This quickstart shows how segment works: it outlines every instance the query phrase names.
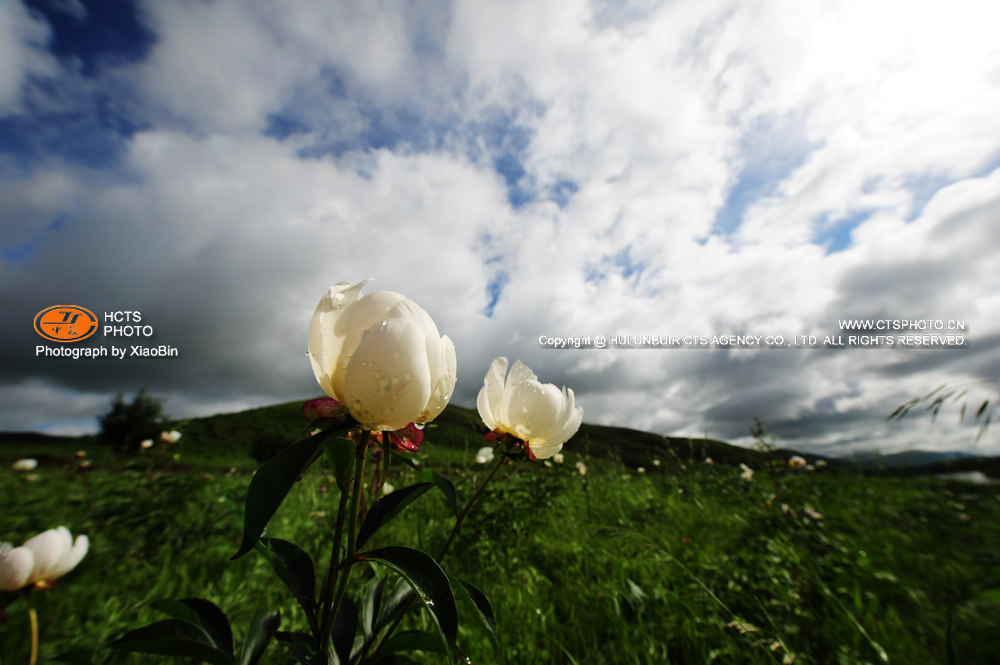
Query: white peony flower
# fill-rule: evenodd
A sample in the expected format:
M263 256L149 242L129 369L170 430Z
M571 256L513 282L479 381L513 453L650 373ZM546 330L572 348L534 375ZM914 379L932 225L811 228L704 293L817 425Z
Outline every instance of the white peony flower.
M574 392L564 387L561 391L552 384L541 384L531 369L516 360L507 375L508 360L501 356L493 361L487 373L477 400L478 411L485 424L492 430L509 434L525 442L527 455L534 460L551 457L560 451L564 443L578 430L582 420L583 409L574 405Z
M361 290L368 281L355 284L341 282L331 288L318 304L309 327L308 352L315 376L326 395L345 404L352 415L367 428L392 431L401 429L410 423L425 424L439 415L450 399L457 379L455 347L447 336L441 336L431 317L415 303L398 293L381 290L361 297Z
M802 456L795 455L790 457L787 462L789 467L793 469L800 469L806 467L806 461Z
M160 439L162 442L170 444L175 443L183 436L177 429L172 431L165 431L161 432Z
M481 464L486 464L494 459L494 451L492 447L482 447L477 453L475 459L476 463Z
M12 465L13 470L21 472L28 472L37 468L38 464L37 460L33 458L23 458L15 461Z
M85 535L79 535L74 542L68 529L64 525L37 535L25 542L22 546L14 548L8 543L0 543L0 590L14 591L34 583L39 588L47 588L58 578L70 571L83 559L89 548L89 538Z

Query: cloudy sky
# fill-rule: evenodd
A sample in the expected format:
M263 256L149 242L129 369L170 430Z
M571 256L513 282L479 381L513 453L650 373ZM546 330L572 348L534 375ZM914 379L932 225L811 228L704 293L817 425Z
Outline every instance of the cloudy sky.
M544 380L573 387L590 422L744 442L755 414L783 445L838 455L874 448L970 449L977 427L958 425L958 404L933 423L923 415L886 423L893 408L944 383L968 388L971 406L996 396L1000 359L1000 44L1000 5L980 0L673 0L547 0L378 2L0 0L0 429L74 433L93 430L115 392L149 388L178 419L315 396L319 392L305 354L306 331L314 306L331 283L376 278L367 288L399 291L422 305L457 345L459 376L454 402L472 407L490 359L500 355L522 359ZM962 321L968 348L642 349L552 349L539 344L539 336L845 335L843 319ZM140 344L176 346L179 358L78 359L38 357L32 319L43 308L68 303L95 311L139 311L153 338L93 338L76 346ZM1000 453L996 429L973 450Z

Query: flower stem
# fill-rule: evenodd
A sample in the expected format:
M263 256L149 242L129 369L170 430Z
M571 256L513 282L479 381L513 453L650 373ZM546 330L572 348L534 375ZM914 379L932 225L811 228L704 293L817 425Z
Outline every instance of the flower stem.
M459 514L446 542L435 559L437 563L441 563L454 541L465 519L470 512L485 487L491 481L505 461L505 457L501 456L501 458L478 488ZM403 607L372 654L372 661L376 657L405 617L414 600L412 596Z
M487 477L476 490L470 500L459 514L455 524L446 542L436 558L436 561L440 564L444 558L454 541L465 519L475 504L483 490L496 474L506 460L502 455L498 462L493 468Z
M356 553L357 529L361 500L363 492L365 463L370 436L368 430L363 430L360 442L355 450L355 471L351 491L350 521L348 526L347 547L343 560L338 560L340 532L342 530L346 491L342 491L340 506L338 514L338 532L335 537L331 559L331 568L328 574L330 581L328 585L320 631L317 637L325 653L329 653L332 628L348 584ZM335 589L332 580L338 568L340 576Z
M39 644L38 633L38 623L36 610L34 608L29 595L29 612L28 610L31 635L31 651L29 661L29 665L35 665L37 661Z

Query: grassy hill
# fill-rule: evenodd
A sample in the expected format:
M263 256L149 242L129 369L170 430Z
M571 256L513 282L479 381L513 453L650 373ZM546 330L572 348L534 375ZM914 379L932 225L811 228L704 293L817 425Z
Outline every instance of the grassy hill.
M177 449L185 463L199 465L253 467L307 434L308 423L300 412L305 399L238 412L175 421L171 425L184 434ZM774 451L768 453L732 445L716 439L664 436L628 428L596 425L584 423L578 432L563 448L566 454L618 461L628 467L651 467L654 460L687 462L704 461L707 457L717 464L760 466L777 457L784 459L795 451ZM433 461L460 462L461 455L485 445L482 438L487 432L476 410L451 404L425 429L426 446L420 450ZM85 449L91 454L101 454L96 436L64 437L28 432L0 434L0 460L22 456L41 457L50 462L69 462L77 449Z
M811 463L822 459L829 469L900 475L925 475L979 470L989 477L1000 478L1000 458L912 451L890 455L871 455L846 459L828 458L785 448L761 450L736 446L717 439L665 436L627 428L584 423L563 449L566 454L613 460L632 468L650 468L655 460L686 463L710 459L717 464L736 466L743 463L757 470L776 460L783 461L794 455L801 455ZM306 435L308 425L301 412L305 399L230 413L175 421L170 425L182 431L183 437L177 449L184 463L202 466L252 468ZM476 410L451 404L425 430L427 445L420 451L432 462L462 462L462 457L484 445L482 438L486 430ZM104 453L96 436L67 437L28 432L0 432L0 463L27 456L36 458L43 464L71 464L75 450L83 449L100 458Z
M448 572L477 585L490 597L498 620L499 656L469 616L461 616L461 647L479 664L792 663L994 663L993 638L1000 629L1000 488L938 479L871 475L833 464L822 473L797 473L769 462L794 451L754 451L714 440L665 437L624 428L584 425L566 447L564 465L520 463L503 469L484 492L445 561ZM149 456L123 460L102 449L92 437L50 437L29 433L0 434L0 539L17 543L57 524L91 537L88 556L52 590L31 594L39 619L41 661L120 665L175 662L109 651L104 645L128 630L165 618L151 606L159 598L204 597L224 608L240 640L257 606L280 610L283 630L305 630L302 614L264 558L253 553L233 561L242 531L244 501L257 455L300 439L306 425L297 402L176 422L184 437L158 462ZM267 528L270 535L297 543L324 571L339 497L330 472L317 463L301 478ZM485 433L476 411L451 405L426 430L418 461L452 481L463 504L481 483L487 469L472 461ZM405 544L436 552L455 519L441 495L432 490L376 535L372 547ZM28 662L30 628L26 600L0 596L0 664ZM12 471L8 462L29 454L42 462L32 478ZM390 480L398 490L414 481L411 468L393 464ZM281 650L271 646L262 665L285 665ZM740 461L757 470L750 482L740 478ZM84 448L93 465L84 469L73 453ZM425 612L405 627L427 629ZM585 460L589 473L579 475L572 462ZM419 662L444 663L444 659L428 653Z

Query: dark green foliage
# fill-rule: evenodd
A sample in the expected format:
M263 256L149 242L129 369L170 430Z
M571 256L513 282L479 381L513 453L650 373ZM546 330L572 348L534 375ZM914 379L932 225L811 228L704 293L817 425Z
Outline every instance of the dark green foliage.
M565 447L565 465L519 464L503 468L484 493L443 563L458 603L457 651L477 663L734 663L879 663L884 652L892 663L987 663L995 660L994 637L1000 629L1000 491L997 486L839 471L795 472L769 465L758 451L732 452L757 470L751 483L740 480L738 468L723 463L724 444L701 440L673 440L623 429L586 427ZM42 662L64 655L102 665L175 663L163 657L127 654L104 646L135 628L165 620L159 598L204 598L225 611L231 627L233 650L219 618L204 606L173 609L168 619L196 626L173 627L189 647L240 660L240 644L263 665L289 663L289 654L312 652L308 614L314 588L321 586L339 496L332 466L322 458L292 483L288 498L272 516L260 546L272 555L227 560L239 547L250 471L218 472L248 457L223 438L198 440L215 450L199 464L147 473L110 455L97 459L87 477L70 465L77 442L51 443L54 462L41 467L33 483L14 473L0 474L1 538L17 542L59 524L91 537L91 552L54 590L33 593L40 623ZM399 489L433 480L437 486L396 515L390 502L364 549L376 562L361 562L336 629L370 640L414 594L393 570L393 544L408 543L435 554L455 517L449 486L463 505L488 470L471 462L483 434L470 425L469 410L450 408L424 431L427 437L418 454L419 470L394 462L388 480ZM435 614L413 611L382 649L388 662L447 663ZM0 662L27 662L29 632L23 598L6 607L7 621L0 626ZM254 650L277 626L274 614L254 615L259 606L281 612L279 639L262 652ZM0 469L28 451L23 443L10 452L0 445ZM184 425L184 446L191 431L205 438L211 418ZM266 413L254 413L254 426L267 426ZM411 660L394 649L421 648ZM576 461L587 463L586 477L574 471ZM236 418L225 429L240 432Z
M145 389L140 389L130 403L126 401L120 392L113 401L109 410L99 417L100 431L100 439L117 453L129 455L137 453L140 449L140 442L146 439L156 439L165 427L167 422L163 412L162 401L148 394Z

